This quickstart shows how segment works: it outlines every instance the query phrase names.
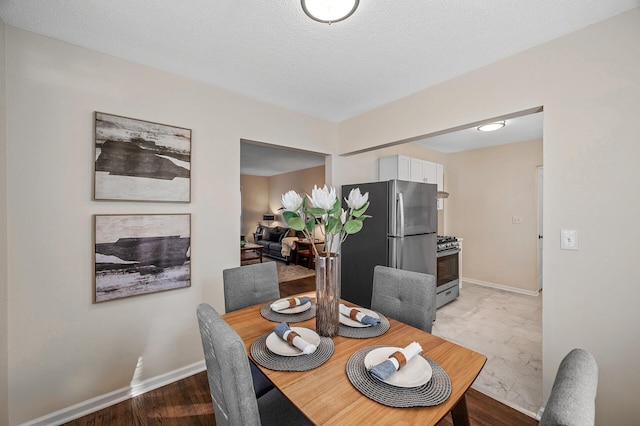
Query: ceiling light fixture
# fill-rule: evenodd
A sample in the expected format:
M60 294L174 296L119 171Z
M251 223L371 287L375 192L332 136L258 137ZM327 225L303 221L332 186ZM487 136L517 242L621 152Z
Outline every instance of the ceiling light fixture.
M310 18L319 22L331 24L332 23L341 21L347 18L353 14L359 5L359 0L301 0L301 4L304 11Z
M488 132L497 130L504 127L505 125L505 121L503 120L499 121L485 124L477 127L478 132L479 131Z

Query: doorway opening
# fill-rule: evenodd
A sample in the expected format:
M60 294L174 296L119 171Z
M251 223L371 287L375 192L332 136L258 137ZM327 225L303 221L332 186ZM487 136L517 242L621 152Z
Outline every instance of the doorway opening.
M326 154L290 148L261 142L241 140L240 188L241 194L241 238L244 251L251 250L260 254L248 256L247 260L241 262L242 265L268 261L277 262L279 282L287 282L309 277L314 275L314 271L305 266L296 264L296 241L300 236L290 229L284 220L280 211L282 195L290 190L303 194L310 193L314 185L323 186L326 178Z
M537 170L537 225L538 231L537 235L538 255L537 259L538 271L538 292L542 291L543 285L543 237L544 233L543 226L543 179L544 175L543 170L543 166L539 166Z
M434 334L488 355L488 361L474 385L476 389L532 417L537 417L542 400L542 296L536 296L542 286L541 268L536 265L542 254L539 250L538 233L542 228L542 181L538 171L542 164L543 140L543 113L541 108L534 108L523 114L488 119L482 122L505 120L507 124L500 130L488 133L479 132L475 123L419 138L412 138L409 142L445 154L444 190L449 194L444 206L445 234L463 238L460 298L439 309L434 327ZM424 160L433 161L426 152ZM512 330L510 323L517 324Z

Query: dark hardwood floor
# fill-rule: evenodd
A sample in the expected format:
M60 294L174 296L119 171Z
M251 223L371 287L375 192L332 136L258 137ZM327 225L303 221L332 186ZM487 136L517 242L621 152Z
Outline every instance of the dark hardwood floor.
M287 297L295 294L312 291L315 291L315 276L310 276L312 277L308 277L296 280L285 282L279 283L280 289L280 297Z
M181 426L215 425L215 418L207 381L206 371L146 393L70 422L65 425L78 426L128 425L144 426L148 425ZM467 404L472 426L537 426L537 421L471 388L467 394ZM302 292L315 290L315 276L280 284L281 298ZM451 416L447 415L437 426L453 426Z
M180 426L215 425L215 419L207 381L206 371L195 375L112 406L70 422L66 425L79 426L136 425L143 426L149 425ZM535 420L471 388L467 394L467 404L472 425L483 426L533 426L539 424ZM449 426L453 424L449 414L436 426Z

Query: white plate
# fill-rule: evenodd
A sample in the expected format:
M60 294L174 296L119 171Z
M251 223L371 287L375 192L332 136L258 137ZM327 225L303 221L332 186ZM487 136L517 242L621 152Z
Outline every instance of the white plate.
M273 331L268 337L267 335L266 344L267 348L277 355L286 356L298 356L304 353L301 350L282 339ZM317 347L320 343L320 336L314 331L310 329L301 327L291 327L291 330L296 332L305 340L309 343L314 345Z
M366 327L370 327L372 324L364 324L356 320L354 320L347 316L340 313L339 321L344 325L351 327L361 328ZM380 318L377 312L364 308L357 308L361 313L376 318Z
M410 360L401 368L383 382L398 387L415 387L424 385L432 378L432 369L429 363L423 357L418 354ZM365 366L367 370L387 359L393 353L402 349L398 347L383 347L372 350L368 353L364 360Z
M288 308L280 310L275 310L273 311L279 313L284 314L294 314L303 312L311 308L311 303L309 300L309 302L290 308ZM284 298L272 303L274 303L287 300L290 298Z

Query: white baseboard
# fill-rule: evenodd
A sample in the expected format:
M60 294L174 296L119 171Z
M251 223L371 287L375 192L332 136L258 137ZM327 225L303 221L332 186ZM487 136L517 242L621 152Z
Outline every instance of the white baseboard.
M139 382L134 385L116 390L93 398L21 424L21 426L44 426L59 425L100 410L136 396L185 378L206 370L204 360L164 374Z
M463 283L465 282L482 286L494 288L502 290L516 293L525 295L534 296L534 297L539 295L539 291L534 291L522 289L517 288L498 284L464 277L460 279Z

